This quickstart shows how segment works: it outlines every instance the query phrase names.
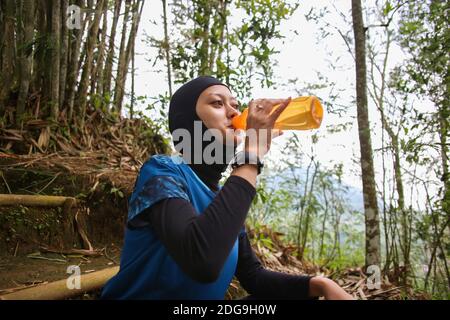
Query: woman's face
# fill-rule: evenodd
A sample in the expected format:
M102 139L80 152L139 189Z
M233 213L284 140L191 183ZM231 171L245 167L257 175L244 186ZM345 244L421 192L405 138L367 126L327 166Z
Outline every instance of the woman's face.
M238 110L238 102L232 95L229 89L222 85L215 85L209 87L202 92L197 101L196 108L197 115L203 122L208 129L217 129L217 133L221 133L219 138L213 131L214 136L224 143L228 145L232 143L236 145L240 144L242 140L239 130L235 130L232 126L231 118L241 113Z

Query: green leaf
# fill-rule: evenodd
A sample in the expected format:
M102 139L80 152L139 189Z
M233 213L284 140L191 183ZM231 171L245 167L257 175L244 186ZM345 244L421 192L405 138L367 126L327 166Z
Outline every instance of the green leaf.
M383 10L383 15L386 16L389 14L389 13L393 8L388 0L387 2L386 0L386 4Z

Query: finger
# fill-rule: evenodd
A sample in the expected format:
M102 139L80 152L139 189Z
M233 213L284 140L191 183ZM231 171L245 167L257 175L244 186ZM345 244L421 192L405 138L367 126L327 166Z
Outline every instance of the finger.
M274 110L270 116L272 121L276 121L277 119L283 111L284 111L291 101L291 97L290 97L287 99L283 100L283 101L278 108Z
M270 105L272 107L282 103L287 99L261 99L261 103L265 105Z
M264 111L267 113L273 112L272 111L275 106L283 104L286 100L287 99L256 99L251 101L249 105L249 112L251 110L250 109L254 109L258 111Z
M252 99L249 104L248 106L249 112L253 112L252 113L256 110L257 111L262 110L257 106L262 106L262 102L260 101L263 99Z
M267 115L269 115L273 110L274 106L279 105L282 103L283 103L284 99L258 99L254 101L255 105L255 110L263 112Z
M252 99L248 104L248 108L249 110L253 109L254 105L254 99Z

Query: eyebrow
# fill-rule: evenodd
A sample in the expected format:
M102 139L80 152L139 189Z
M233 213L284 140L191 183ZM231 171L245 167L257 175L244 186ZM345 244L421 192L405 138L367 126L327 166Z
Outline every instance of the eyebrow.
M208 95L217 95L223 98L224 98L228 97L219 93L211 93ZM237 99L235 97L231 97L230 100L233 100L237 102Z

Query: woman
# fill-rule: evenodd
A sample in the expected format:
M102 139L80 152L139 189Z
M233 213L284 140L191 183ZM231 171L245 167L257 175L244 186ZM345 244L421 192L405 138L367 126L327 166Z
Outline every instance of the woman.
M255 299L306 299L322 296L328 299L352 299L347 293L335 283L327 278L285 274L266 270L254 254L245 231L244 222L256 192L256 178L260 170L263 156L268 152L271 140L281 133L272 131L275 120L290 100L255 100L250 102L247 129L257 134L252 139L246 137L244 149L233 158L236 146L243 139L231 127L231 119L238 114L237 103L228 87L213 77L203 76L190 81L177 90L171 100L169 110L169 128L177 148L182 154L182 158L163 155L152 156L142 167L131 196L120 269L119 273L106 284L102 293L102 299L223 299L233 276L237 277L244 289ZM234 169L222 188L218 183L223 173L232 159ZM282 104L281 108L270 114L272 106ZM270 134L261 136L265 130Z

